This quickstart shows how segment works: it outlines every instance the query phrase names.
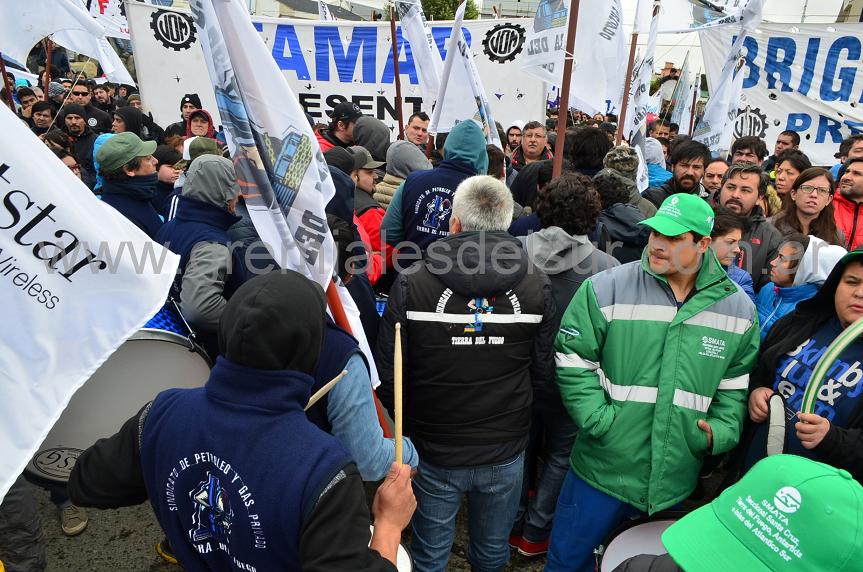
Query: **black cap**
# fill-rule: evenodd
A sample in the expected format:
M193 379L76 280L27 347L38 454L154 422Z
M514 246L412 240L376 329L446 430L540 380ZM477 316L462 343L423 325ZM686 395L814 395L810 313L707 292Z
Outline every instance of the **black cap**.
M332 122L342 121L346 123L350 123L357 120L363 115L358 105L351 102L343 102L336 106L331 113Z
M182 154L177 151L174 147L167 145L159 145L154 152L153 156L157 161L157 168L158 168L165 164L174 165L182 159Z
M336 146L324 153L325 160L329 166L336 167L346 174L350 175L357 168L357 158L354 153L350 150L342 147Z

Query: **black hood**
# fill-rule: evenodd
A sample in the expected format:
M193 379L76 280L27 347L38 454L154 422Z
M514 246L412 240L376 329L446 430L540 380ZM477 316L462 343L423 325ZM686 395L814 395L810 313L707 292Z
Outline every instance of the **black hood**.
M282 270L253 278L240 287L233 295L225 307L219 323L219 353L238 365L262 370L292 370L312 374L322 350L325 331L326 297L320 286L296 272L289 270Z
M519 241L504 231L487 231L483 232L463 232L440 239L429 245L423 262L430 272L436 276L448 287L458 294L466 296L489 295L499 295L511 289L519 283L527 272L529 265L528 258Z
M537 190L538 178L540 170L546 163L551 163L551 161L537 161L522 167L513 181L510 188L515 202L524 207L533 207L537 196Z
M126 130L135 134L140 138L142 137L143 114L138 109L131 107L120 107L114 111L114 115L119 116L124 121Z
M330 173L332 177L335 188L335 194L325 208L326 214L331 214L349 223L353 222L355 183L351 177L338 168L333 166L329 166Z

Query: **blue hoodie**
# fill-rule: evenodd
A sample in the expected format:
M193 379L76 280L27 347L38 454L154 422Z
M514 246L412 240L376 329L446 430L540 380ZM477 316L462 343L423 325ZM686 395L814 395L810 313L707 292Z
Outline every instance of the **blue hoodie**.
M481 128L472 119L456 125L450 133L444 146L443 160L435 169L411 173L395 193L381 225L382 237L387 244L395 245L404 240L415 243L424 251L430 243L437 239L448 235L449 220L452 209L452 200L456 189L461 182L470 177L488 172L487 142Z

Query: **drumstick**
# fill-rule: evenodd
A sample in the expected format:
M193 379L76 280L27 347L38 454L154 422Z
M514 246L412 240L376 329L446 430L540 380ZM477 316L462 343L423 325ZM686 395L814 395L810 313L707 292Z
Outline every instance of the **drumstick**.
M312 395L304 409L304 411L308 411L313 405L327 394L334 386L338 382L347 374L347 370L344 370L337 376L327 383L320 389Z
M395 326L394 367L393 371L394 379L395 444L395 462L399 464L403 463L403 450L402 427L403 420L402 369L401 328L401 324L397 322Z

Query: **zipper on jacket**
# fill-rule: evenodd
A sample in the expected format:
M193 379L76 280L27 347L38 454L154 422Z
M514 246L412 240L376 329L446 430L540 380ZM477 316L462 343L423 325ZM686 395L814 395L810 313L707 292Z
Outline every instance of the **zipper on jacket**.
M855 205L851 232L847 244L847 250L852 250L851 246L853 243L856 232L857 226L858 218L857 218L860 207L862 203L856 202L855 201Z

